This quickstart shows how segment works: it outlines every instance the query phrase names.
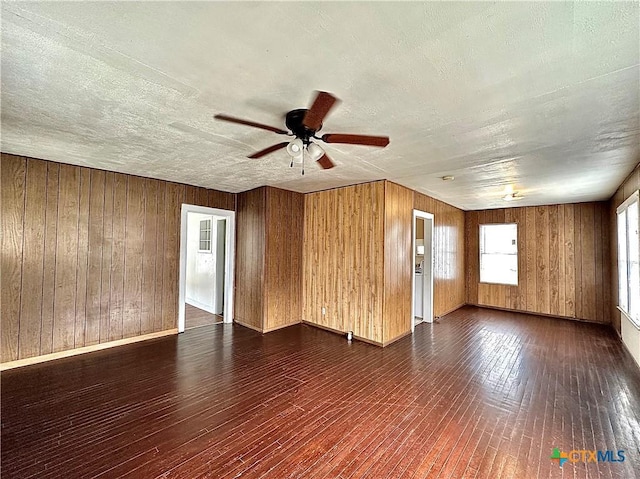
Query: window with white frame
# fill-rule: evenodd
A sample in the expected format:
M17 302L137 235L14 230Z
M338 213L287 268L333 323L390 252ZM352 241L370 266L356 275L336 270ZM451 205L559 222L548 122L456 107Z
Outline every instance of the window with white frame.
M640 326L640 244L639 225L640 221L639 204L639 193L635 192L617 210L618 240L618 284L619 290L618 307L634 322Z
M206 220L201 220L200 223L199 248L199 252L211 252L211 218Z
M480 282L513 285L518 285L518 257L517 234L517 224L492 224L480 225Z

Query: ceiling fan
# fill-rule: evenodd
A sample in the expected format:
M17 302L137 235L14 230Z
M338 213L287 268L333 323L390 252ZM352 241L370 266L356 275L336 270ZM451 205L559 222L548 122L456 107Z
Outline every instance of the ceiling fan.
M304 174L304 167L305 153L312 161L316 161L322 169L332 169L335 165L326 153L314 140L319 140L328 143L350 144L383 147L389 144L389 137L351 134L340 134L330 133L316 136L317 132L322 129L322 122L336 103L338 99L330 93L319 91L310 109L294 109L286 114L285 124L290 131L279 128L229 116L224 114L218 114L213 117L221 120L262 129L282 135L286 135L296 137L291 141L287 141L276 144L247 156L253 159L260 158L285 147L291 158L291 166L295 163L302 163L302 174Z

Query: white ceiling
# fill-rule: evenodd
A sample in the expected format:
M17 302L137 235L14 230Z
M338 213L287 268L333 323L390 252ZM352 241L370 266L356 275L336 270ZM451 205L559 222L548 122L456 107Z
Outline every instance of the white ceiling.
M386 178L468 210L516 205L501 200L508 185L525 195L517 206L607 199L640 159L640 47L638 2L414 3L167 2L43 3L2 2L2 151L237 192L266 184L303 192ZM289 158L283 150L259 160L246 159L248 154L283 140L269 132L213 120L213 114L221 112L280 127L287 110L308 106L315 90L330 91L343 100L325 121L324 132L390 135L391 144L385 149L346 145L326 145L326 150L338 165L332 171L309 166L304 176L289 167ZM454 182L442 182L442 175L455 175Z

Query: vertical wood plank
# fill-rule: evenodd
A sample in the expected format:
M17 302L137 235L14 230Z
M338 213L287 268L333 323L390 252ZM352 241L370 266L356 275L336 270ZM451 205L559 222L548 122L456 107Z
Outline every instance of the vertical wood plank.
M48 354L53 352L53 335L55 292L55 283L57 230L59 178L59 172L60 168L59 164L49 162L47 165L47 170L45 232L45 242L43 275L42 320L40 354Z
M581 278L580 286L582 297L582 314L581 319L597 320L596 307L596 263L594 225L595 203L586 203L581 206L581 222L580 226L581 230L580 236L582 253L581 260L582 280Z
M26 192L25 199L22 265L22 278L21 293L19 297L21 301L20 312L18 359L36 356L40 354L40 346L42 322L42 300L44 269L44 239L46 219L46 188L47 176L47 164L43 162L29 159L26 163ZM8 282L12 278L5 278L3 269L3 290L10 287ZM3 222L3 237L8 232ZM3 207L3 219L6 212ZM3 336L5 324L3 320ZM6 188L3 182L2 189ZM9 219L13 214L9 213ZM15 256L14 261L19 259Z
M526 239L527 235L526 230L526 212L525 208L516 208L517 215L518 231L517 237L518 245L518 284L517 305L516 309L526 312L528 283L529 280L527 270L528 245Z
M142 293L141 316L141 334L147 334L154 331L154 320L156 309L155 280L157 259L156 250L158 238L157 224L158 218L158 184L156 180L144 179L144 210L145 214L144 221L144 230L143 263L142 268L143 272ZM196 190L193 191L195 197Z
M380 267L384 260L384 220L385 216L384 194L385 196L384 182L375 182L372 186L372 190L373 200L371 204L372 208L372 216L374 220L370 226L371 230L370 241L373 245L373 249L374 253L370 263L371 271L371 283L367 285L374 302L374 320L370 329L374 341L383 342L383 336L382 318L383 310L383 295L384 269Z
M526 246L527 264L526 268L527 280L527 292L526 311L536 311L537 307L537 281L538 281L536 265L537 257L536 213L534 207L525 207L526 223Z
M79 168L64 164L60 166L58 215L57 220L57 232L55 284L54 318L53 327L53 352L72 349L75 342L75 312L76 298L79 203L80 173Z
M565 306L566 316L571 317L575 317L576 313L576 296L575 292L576 282L576 274L575 239L575 205L565 205L565 289L566 299Z
M566 268L565 257L566 244L565 243L565 205L558 205L558 286L558 314L561 316L566 316L566 292L565 269Z
M101 286L100 327L100 342L106 342L110 340L111 294L112 261L113 239L114 200L115 180L115 173L110 172L106 172L105 176L103 230L102 257Z
M608 204L602 204L602 258L603 270L602 274L603 296L603 322L608 323L613 325L614 302L612 296L612 267L614 263L611 259L612 236L611 225L614 216L610 211L610 203Z
M549 313L555 315L560 315L559 272L559 236L558 232L559 228L559 206L548 206L549 224L548 228L549 236L549 253L548 257L549 261Z
M262 187L239 194L238 200L237 223L236 285L236 298L243 297L242 301L236 301L235 308L235 318L241 323L259 330L263 330L265 309L263 293L264 289L265 267L266 212L266 188Z
M167 186L165 217L165 224L166 232L164 248L163 286L162 305L162 326L163 330L177 328L178 287L179 289L178 278L180 222L180 212L184 186L170 182Z
M207 202L208 202L207 206L226 210L235 210L235 195L228 193L215 190L207 190L208 194Z
M303 230L304 198L302 194L270 187L266 187L266 236L265 259L267 267L265 273L265 329L269 330L300 322L302 314L301 309L302 241Z
M209 206L209 198L208 191L204 188L198 188L196 194L196 204L202 206Z
M145 238L144 231L145 220L144 179L132 176L128 178L127 191L125 253L124 288L123 325L123 337L131 337L141 334L142 290L143 276L143 258Z
M411 292L413 254L411 246L413 194L409 189L385 180L385 219L384 242L385 267L383 309L383 342L387 343L409 332L411 328L411 312L412 290Z
M583 275L582 271L583 263L583 250L582 252L583 243L581 238L582 230L582 224L583 204L577 204L574 209L574 240L575 262L575 317L579 319L585 319L583 308Z
M2 258L1 265L2 282L1 295L2 329L2 349L1 356L3 362L15 360L19 358L19 341L22 263L23 253L23 239L25 204L26 159L19 157L9 156L2 154L0 177L2 207Z
M120 174L115 174L114 179L113 214L112 220L113 228L112 232L111 261L110 304L109 329L109 338L111 341L123 338L123 322L124 288L125 250L127 193L127 188L128 176Z
M604 268L603 263L603 243L602 245L603 235L602 225L603 207L599 204L594 204L594 220L593 224L594 230L594 266L595 308L593 312L595 321L604 322L604 291L603 272Z
M546 206L535 208L536 214L536 244L537 248L536 267L537 274L536 281L536 305L532 311L538 311L549 315L549 247L549 212Z
M102 300L103 256L104 220L105 188L105 171L91 170L91 186L89 202L88 239L88 253L87 264L88 272L86 290L86 316L85 345L92 345L100 343L101 308Z
M154 287L155 301L155 312L153 318L153 332L163 331L163 312L164 272L164 265L165 243L167 236L172 233L167 232L165 224L165 206L167 202L168 194L168 182L156 182L157 188L158 208L156 229L157 233L155 271L155 283Z
M89 215L91 180L91 171L86 168L79 168L79 177L80 181L79 194L77 236L77 260L76 283L75 326L74 334L75 332L74 344L76 348L85 346L86 326L87 321L86 310L88 267L88 252L89 248L88 241Z
M184 199L184 203L187 204L191 205L195 205L198 192L198 188L194 186L186 185L185 186Z

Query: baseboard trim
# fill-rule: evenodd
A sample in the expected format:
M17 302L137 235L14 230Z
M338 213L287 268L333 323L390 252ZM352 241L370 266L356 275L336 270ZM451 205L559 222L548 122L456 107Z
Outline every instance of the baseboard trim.
M411 330L408 331L388 341L386 341L382 343L382 347L385 347L403 338L412 334Z
M256 326L248 324L242 321L235 319L234 318L233 322L238 324L242 326L260 333L261 333L265 332L260 328Z
M301 321L295 322L297 323L292 323L281 325L275 327L269 328L264 329L256 326L245 323L234 318L234 322L242 326L253 330L262 334L264 334L299 324L301 323Z
M177 328L164 331L146 334L138 336L98 344L54 353L2 363L0 363L0 371L8 370L26 366L55 360L74 356L134 343L178 334Z
M327 326L317 324L309 321L303 320L302 323L323 330L346 337L347 332L338 330ZM383 343L375 341L365 338L354 335L353 338L360 341L377 346L383 347Z
M298 321L294 323L290 323L269 328L263 330L264 333L267 333L282 329L302 323L300 322L302 321Z
M593 320L574 317L556 315L538 312L519 310L505 308L489 305L477 304L469 303L466 305L470 306L488 309L524 314L559 319L575 321L583 323L595 324L600 325L613 327L611 322L604 322Z
M456 306L437 316L435 319L439 319L458 310L459 309L467 305L467 303L462 303Z

